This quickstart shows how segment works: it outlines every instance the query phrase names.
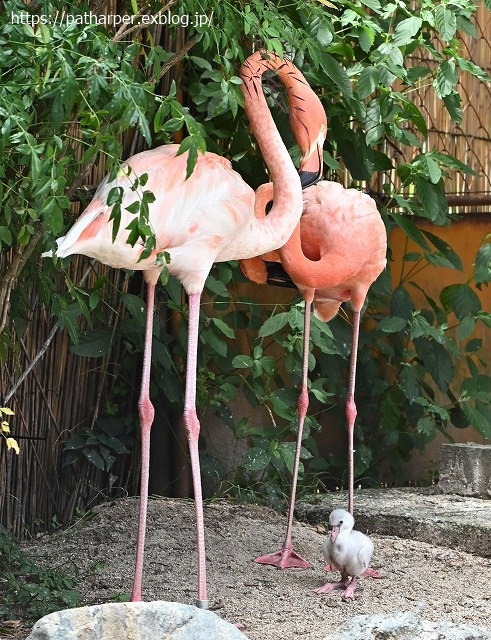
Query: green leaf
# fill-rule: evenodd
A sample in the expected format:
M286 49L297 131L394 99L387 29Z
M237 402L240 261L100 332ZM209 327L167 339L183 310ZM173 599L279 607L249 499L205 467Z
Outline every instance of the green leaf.
M253 366L254 362L253 358L249 356L245 355L239 355L233 358L232 365L235 368L250 368Z
M384 432L388 432L396 430L398 425L401 413L400 390L396 387L391 387L383 394L380 405L380 427Z
M419 356L423 362L425 368L432 377L440 389L445 392L453 378L454 374L454 369L451 357L446 348L434 340L424 337L419 338L415 338L414 342Z
M442 176L442 172L440 166L431 156L427 155L421 157L421 162L426 168L430 182L434 184L438 184Z
M330 22L326 20L319 21L319 25L316 34L316 38L319 43L322 47L326 47L330 45L333 39L332 27Z
M463 267L461 259L450 246L449 244L434 234L422 228L422 233L427 237L442 255L447 259L451 266L457 270L462 271Z
M463 114L461 105L462 101L460 94L456 91L453 91L443 97L443 101L451 118L457 123L460 124L462 121Z
M365 24L358 27L357 31L359 42L360 47L365 53L369 53L373 45L374 45L376 33L369 25Z
M144 323L146 312L146 307L141 297L136 295L123 292L120 294L123 303L125 307L132 317L143 325Z
M264 337L277 334L284 327L288 324L289 318L289 312L283 312L274 315L270 317L266 320L262 326L259 331L259 337Z
M114 334L112 329L106 328L99 328L101 329L92 330L80 335L78 344L70 346L70 350L78 356L93 358L102 356L106 354L110 351Z
M491 403L491 377L483 374L478 374L464 380L463 381L461 387L461 394L465 395L478 400L486 404Z
M468 353L473 353L478 351L482 348L483 340L479 338L475 338L471 340L465 345L465 352Z
M403 318L399 317L386 317L381 320L378 324L378 328L386 333L395 333L401 331L407 327L407 320Z
M448 211L448 204L445 199L443 191L440 185L435 185L421 177L415 175L414 180L417 195L423 207L424 212L427 218L436 224L444 224Z
M4 243L5 245L10 246L12 245L12 235L8 227L4 226L0 226L0 242Z
M481 309L480 299L468 284L454 284L446 287L441 291L440 298L442 303L446 308L450 308L460 320L469 315L476 315Z
M473 427L483 436L489 440L491 437L491 422L479 411L467 402L463 402L461 406L466 418Z
M288 390L281 389L271 394L270 398L273 409L276 415L290 421L293 419L295 413L294 409L297 401L296 394L292 388Z
M454 88L458 81L458 75L455 63L451 60L445 60L438 68L437 74L433 84L436 93L439 98L443 98L449 95L453 92Z
M476 285L487 284L491 281L491 243L487 241L478 251L476 255L475 268L475 279Z
M364 443L359 443L356 447L355 455L354 472L356 478L366 472L370 465L372 461L373 455L372 448Z
M85 448L87 440L86 436L80 434L70 438L68 442L64 445L64 450L75 450Z
M293 469L295 460L295 452L296 446L295 442L285 442L279 444L278 449L281 458L285 464L290 473L293 473Z
M438 343L445 344L445 339L444 334L431 325L421 313L418 311L414 313L410 334L411 340L423 336L433 337Z
M393 45L402 46L409 44L414 38L414 37L419 31L422 25L422 18L418 16L413 16L408 18L407 18L398 23L394 32L392 39Z
M441 37L444 42L449 42L455 35L457 28L457 19L454 10L449 5L441 4L435 8L435 23Z
M390 303L390 309L391 315L402 319L408 320L412 318L412 312L414 308L414 305L409 294L404 286L400 285L394 291Z
M361 100L365 99L375 91L378 85L379 81L379 74L377 68L372 66L368 66L363 69L358 79L358 93Z
M216 279L213 275L209 274L207 278L205 283L205 287L210 291L216 295L222 298L229 299L230 295L224 283Z
M209 61L204 58L199 57L191 55L187 57L197 66L202 69L204 69L208 71L212 71L212 67Z
M416 426L416 431L421 434L429 441L434 438L435 432L435 425L433 417L429 415L425 415L418 419Z
M367 144L365 133L360 129L354 131L345 127L341 129L337 126L335 118L331 120L332 131L338 145L339 151L354 180L365 180L370 179L374 168L374 157L372 148Z
M418 228L414 223L411 218L402 214L391 214L391 216L396 223L406 234L410 239L423 249L430 252L430 246L428 245L421 232Z
M491 78L487 72L477 65L471 61L464 58L459 57L457 60L459 66L462 71L465 71L471 74L483 82L490 82Z
M335 58L328 53L322 53L320 57L320 64L322 68L332 81L336 87L341 93L345 99L350 100L353 96L353 92L351 82L349 77L345 70Z
M476 322L474 318L469 316L465 316L461 321L458 327L458 336L459 340L463 340L469 337L473 332L475 330Z
M398 386L404 395L408 400L410 404L414 403L417 397L419 397L421 392L417 376L417 368L411 364L407 364L402 367L398 382Z
M233 329L222 320L219 318L212 318L212 321L215 326L227 337L231 339L235 339L235 334Z
M106 463L103 458L98 451L91 449L84 449L82 452L89 462L95 466L102 471L106 471Z
M213 331L208 330L202 332L200 337L203 343L210 346L216 353L223 357L227 357L227 343L223 340Z
M244 457L244 466L247 470L252 471L260 471L264 470L269 463L271 459L270 453L263 449L259 447L253 447L247 451Z
M368 146L373 146L380 142L384 137L386 128L383 119L381 111L381 105L379 99L375 99L370 101L367 107L365 125L367 131L366 136L366 142Z

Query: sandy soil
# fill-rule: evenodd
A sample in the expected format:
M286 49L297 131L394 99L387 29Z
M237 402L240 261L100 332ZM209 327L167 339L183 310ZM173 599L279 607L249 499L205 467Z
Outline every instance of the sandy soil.
M328 633L355 615L399 611L413 611L430 620L442 620L488 627L491 608L491 559L468 554L443 547L392 537L371 536L375 546L372 565L385 575L379 580L367 578L360 581L355 602L343 602L339 590L326 596L316 595L313 590L328 580L337 579L337 574L325 573L321 547L326 533L322 522L316 527L295 522L294 537L296 550L313 564L313 570L281 570L252 562L256 556L279 549L283 539L286 518L267 508L216 501L207 503L205 513L210 608L229 621L243 623L244 632L250 640L269 640L299 638L322 640ZM72 562L83 577L79 585L86 604L110 601L118 594L131 593L138 500L129 498L112 504L102 505L92 519L80 522L63 532L43 537L24 546L47 565L68 567ZM194 604L196 596L194 505L191 501L171 499L151 499L149 506L148 526L143 594L145 600L166 600ZM20 640L28 636L28 631L18 629L13 637Z

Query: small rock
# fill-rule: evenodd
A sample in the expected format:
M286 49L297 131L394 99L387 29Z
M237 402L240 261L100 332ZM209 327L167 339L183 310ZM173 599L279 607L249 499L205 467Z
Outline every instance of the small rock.
M491 445L487 445L472 443L456 443L450 444L446 443L441 446L439 486L444 493L455 494L462 496L474 496L480 498L491 498Z
M233 625L225 621L212 612L191 606L173 602L154 601L156 602L110 603L60 611L45 616L36 622L27 640L161 640L172 635L173 640L246 640L246 636Z
M357 616L328 636L323 640L491 640L491 631L472 626L454 624L445 621L435 622L420 619L417 615L411 612L398 612L390 615L377 614L373 615L363 615Z

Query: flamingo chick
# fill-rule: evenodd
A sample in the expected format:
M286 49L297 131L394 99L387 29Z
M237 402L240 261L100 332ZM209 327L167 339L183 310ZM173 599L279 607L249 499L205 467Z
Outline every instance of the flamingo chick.
M328 582L314 591L318 594L326 594L338 589L345 589L342 596L344 600L354 599L357 578L366 573L374 577L381 577L376 571L369 569L369 565L374 549L371 539L361 532L353 530L354 518L349 512L343 509L336 509L330 513L329 521L331 532L323 545L323 554L329 569L338 569L341 573L341 581L333 583Z

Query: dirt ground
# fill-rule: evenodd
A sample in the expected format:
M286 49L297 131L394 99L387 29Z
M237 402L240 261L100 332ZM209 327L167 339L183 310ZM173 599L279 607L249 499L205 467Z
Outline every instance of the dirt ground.
M488 628L491 609L491 559L411 540L371 535L375 548L372 564L385 576L379 580L367 578L360 581L355 602L343 602L339 591L323 596L315 595L314 589L339 575L325 572L321 549L326 534L321 522L318 526L295 523L294 540L296 550L313 564L313 570L280 570L253 562L258 555L278 550L282 544L286 519L268 508L216 501L205 504L205 515L208 571L208 596L211 608L228 621L242 623L244 632L250 640L269 640L299 638L320 640L355 615L412 610L428 620L470 624ZM112 601L119 594L130 594L132 582L138 499L128 498L112 504L102 505L92 519L79 522L66 531L42 537L25 545L26 549L48 565L67 568L72 563L83 577L79 585L84 597L83 605ZM173 499L150 499L149 508L143 594L144 600L166 600L194 604L196 596L194 505L192 501ZM9 637L21 640L27 637L29 630L18 628Z

